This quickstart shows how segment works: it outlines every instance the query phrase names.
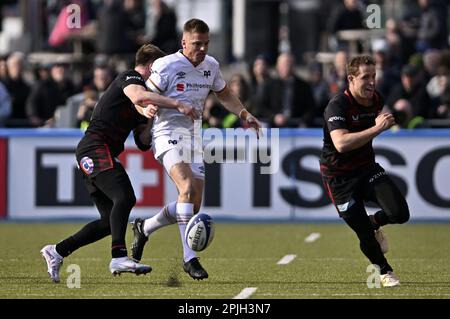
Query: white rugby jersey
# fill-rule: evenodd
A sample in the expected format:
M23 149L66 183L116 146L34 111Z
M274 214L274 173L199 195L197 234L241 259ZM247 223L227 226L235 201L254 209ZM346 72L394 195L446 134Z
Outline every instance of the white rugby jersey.
M180 51L158 59L152 64L152 74L145 84L153 91L165 96L170 97L194 106L201 115L203 112L205 101L210 91L219 92L225 88L226 83L223 78L219 68L219 64L213 57L206 55L205 60L195 67ZM159 108L158 114L155 118L153 126L153 139L165 135L171 135L172 131L178 128L186 128L192 133L194 129L194 124L191 119L175 109Z

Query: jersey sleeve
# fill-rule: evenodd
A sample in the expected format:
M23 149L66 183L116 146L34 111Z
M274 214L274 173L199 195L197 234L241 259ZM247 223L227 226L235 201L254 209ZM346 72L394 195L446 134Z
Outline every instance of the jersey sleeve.
M146 83L147 87L152 91L157 93L161 93L167 90L168 84L169 74L168 65L159 59L153 63L152 68L151 74L149 78Z
M145 82L141 75L138 72L134 71L126 71L128 72L124 72L121 76L121 82L120 87L121 85L122 90L129 85L133 84L138 85L145 87Z
M215 92L219 92L223 90L225 88L226 84L225 80L224 80L221 72L219 68L218 71L216 73L212 87L212 90Z
M150 132L150 142L149 144L145 144L141 141L140 136L140 135L142 131L142 127L143 125L145 130L146 129L145 127L147 123L148 119L145 117L141 115L139 115L137 119L137 124L135 128L133 130L133 136L135 144L141 151L146 151L150 149L151 147L151 143L152 137Z
M336 98L331 100L325 110L324 115L324 119L328 128L330 132L337 129L348 129L346 118L345 103L340 98Z

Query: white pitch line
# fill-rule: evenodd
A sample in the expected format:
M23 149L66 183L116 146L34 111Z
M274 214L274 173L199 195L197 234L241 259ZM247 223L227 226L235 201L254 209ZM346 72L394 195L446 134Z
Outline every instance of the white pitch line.
M321 234L319 233L311 233L311 234L307 236L304 240L306 243L312 243L319 239L321 236Z
M255 287L248 287L250 288L245 288L237 295L232 299L247 299L258 289Z
M287 255L282 258L282 259L277 262L278 265L285 265L289 263L294 260L297 256L298 255Z

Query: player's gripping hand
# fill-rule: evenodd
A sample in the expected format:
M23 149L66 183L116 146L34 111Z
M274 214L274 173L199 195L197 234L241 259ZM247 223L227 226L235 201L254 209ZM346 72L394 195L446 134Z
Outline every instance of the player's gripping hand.
M200 115L198 111L192 105L186 104L182 102L179 102L177 108L179 112L189 117L193 120L195 120L200 118Z
M395 120L393 114L389 113L382 113L378 115L375 120L375 125L382 131L388 130L390 128L394 125L395 125Z
M144 116L148 118L153 118L156 114L158 110L158 106L151 104L150 104L143 108Z
M262 132L261 129L261 125L259 121L250 113L245 109L242 109L239 114L239 118L244 121L251 127L254 128L257 135L258 140Z

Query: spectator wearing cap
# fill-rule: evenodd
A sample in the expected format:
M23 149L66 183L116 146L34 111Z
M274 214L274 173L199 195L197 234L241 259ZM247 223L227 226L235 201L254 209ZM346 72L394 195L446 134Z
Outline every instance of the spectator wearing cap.
M434 112L430 106L431 102L430 98L426 90L426 85L422 83L419 71L416 66L406 65L402 68L401 75L401 82L394 87L391 92L386 101L387 104L392 111L396 102L401 99L405 99L411 104L412 112L412 116L421 116L426 119L431 117Z

